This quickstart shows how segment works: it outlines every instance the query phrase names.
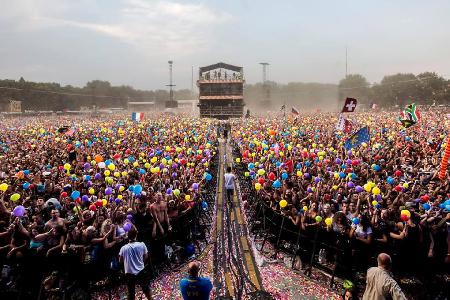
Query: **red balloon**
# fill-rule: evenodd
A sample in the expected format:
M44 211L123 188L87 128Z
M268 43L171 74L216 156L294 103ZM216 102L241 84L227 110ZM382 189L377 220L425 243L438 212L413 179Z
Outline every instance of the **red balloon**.
M30 184L29 189L33 189L34 187L34 185L32 184Z
M95 212L97 209L96 205L93 204L89 206L89 208L90 210Z
M260 177L259 179L258 177L258 181L260 184L264 184L265 181L264 178Z
M103 206L103 201L99 199L99 200L96 201L95 204L98 208L99 207Z
M182 165L186 164L186 158L185 160L184 158L180 160L180 162Z
M120 158L120 154L115 154L113 157L114 160L116 160Z
M268 178L272 181L274 181L276 177L274 173L272 171L268 176Z
M245 150L243 154L243 157L248 157L249 153L249 150Z
M62 192L61 194L61 198L62 197L64 198L68 196L67 192Z
M398 192L402 191L402 187L398 185L393 189Z
M130 154L131 152L131 150L129 148L125 150L126 155L127 154Z
M394 174L397 178L398 177L402 176L402 172L400 170L396 170Z
M322 167L322 163L320 162L318 162L317 165L318 167Z
M407 220L408 222L409 218L407 215L403 214L401 216L401 220L406 222Z
M430 198L429 197L428 195L422 195L424 196L420 196L422 197L420 198L422 202L428 202Z
M357 166L359 163L359 161L357 160L352 160L352 164L353 166Z

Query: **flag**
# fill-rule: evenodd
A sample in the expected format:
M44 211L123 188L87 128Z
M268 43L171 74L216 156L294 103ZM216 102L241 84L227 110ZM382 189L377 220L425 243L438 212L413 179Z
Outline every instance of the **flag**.
M65 133L66 136L73 136L74 132L75 134L75 129L72 128L67 131Z
M362 128L351 136L344 144L345 150L349 150L360 145L364 142L368 142L370 139L368 126Z
M352 130L352 122L349 120L344 118L342 114L340 114L338 121L336 125L336 130L342 131L348 133L350 133Z
M299 111L294 107L292 107L291 112L291 113L295 115L299 115Z
M356 110L357 100L353 98L346 98L343 109L342 108L342 113L347 112L354 112L355 108Z
M132 121L138 122L142 121L144 117L144 113L142 112L132 112Z
M280 111L286 110L284 109L286 108L284 104L283 104L280 109Z
M415 103L411 104L407 105L404 110L400 113L400 118L399 116L398 121L404 126L402 127L408 128L414 125L421 120L421 113L419 109L417 107Z
M378 107L379 106L375 103L372 103L371 108L372 109L377 109Z
M346 119L344 121L344 127L343 131L346 133L351 133L352 131L352 122L350 120Z

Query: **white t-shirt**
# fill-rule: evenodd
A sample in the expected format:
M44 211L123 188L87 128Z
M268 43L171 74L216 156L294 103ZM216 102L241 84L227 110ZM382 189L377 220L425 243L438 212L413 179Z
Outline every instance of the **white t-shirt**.
M225 173L225 188L228 189L234 189L234 185L235 175L231 173Z
M136 275L137 274L144 269L144 255L148 252L146 245L142 242L133 242L125 245L120 248L119 256L123 257L125 273L128 274L132 274Z

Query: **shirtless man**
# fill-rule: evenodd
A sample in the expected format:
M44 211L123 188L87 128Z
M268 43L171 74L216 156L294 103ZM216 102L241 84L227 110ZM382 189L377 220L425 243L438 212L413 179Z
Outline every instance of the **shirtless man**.
M157 231L158 228L162 236L165 233L163 225L166 225L168 231L171 231L171 228L168 215L168 209L167 204L164 200L162 195L159 191L155 197L155 202L151 204L150 209L152 215L154 220L153 228L152 233L152 237L156 237Z

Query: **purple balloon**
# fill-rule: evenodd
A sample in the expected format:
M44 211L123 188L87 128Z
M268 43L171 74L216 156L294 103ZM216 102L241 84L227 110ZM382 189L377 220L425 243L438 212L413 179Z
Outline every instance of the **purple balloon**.
M175 170L178 166L178 164L174 163L172 165L173 170L174 168Z
M169 188L166 190L166 194L169 195L173 194L172 193L172 189L170 188Z
M309 173L304 173L304 178L307 179L311 176L310 175Z
M173 172L172 175L172 177L177 177L177 173L175 172Z
M380 201L382 198L381 194L377 194L375 197L377 201Z
M322 180L321 179L320 177L316 177L314 181L316 182L314 183L318 183Z
M22 217L25 213L25 208L23 206L19 205L20 206L16 206L13 211L13 215L16 217Z
M105 190L105 194L107 195L111 195L112 193L112 188L111 187L107 187Z
M355 190L357 193L361 193L363 190L363 188L362 187L358 185L359 186L356 186Z
M336 158L335 163L339 165L343 162L338 158Z
M351 159L347 159L346 162L347 165L351 165L352 164L352 160Z
M349 189L350 188L354 188L355 186L353 182L351 181L349 181L347 185Z
M128 221L123 225L123 228L126 233L127 232L132 228L132 223Z
M195 190L197 190L199 187L198 183L193 183L192 188Z
M92 186L92 182L90 181L89 180L86 184L87 188L88 187Z
M128 214L127 217L127 219L131 221L133 218L134 217L130 214Z
M84 165L84 169L88 170L89 168L90 170L91 166L89 163L85 163Z
M85 202L89 201L89 197L87 195L83 195L81 199L82 199L83 202Z
M308 187L307 190L308 193L312 193L312 188L310 187Z
M100 173L96 173L94 177L95 180L97 180L101 179L101 174Z
M118 198L117 198L114 200L117 205L119 205L121 202L122 201Z
M353 153L350 149L347 153L348 156L351 157L353 156Z

